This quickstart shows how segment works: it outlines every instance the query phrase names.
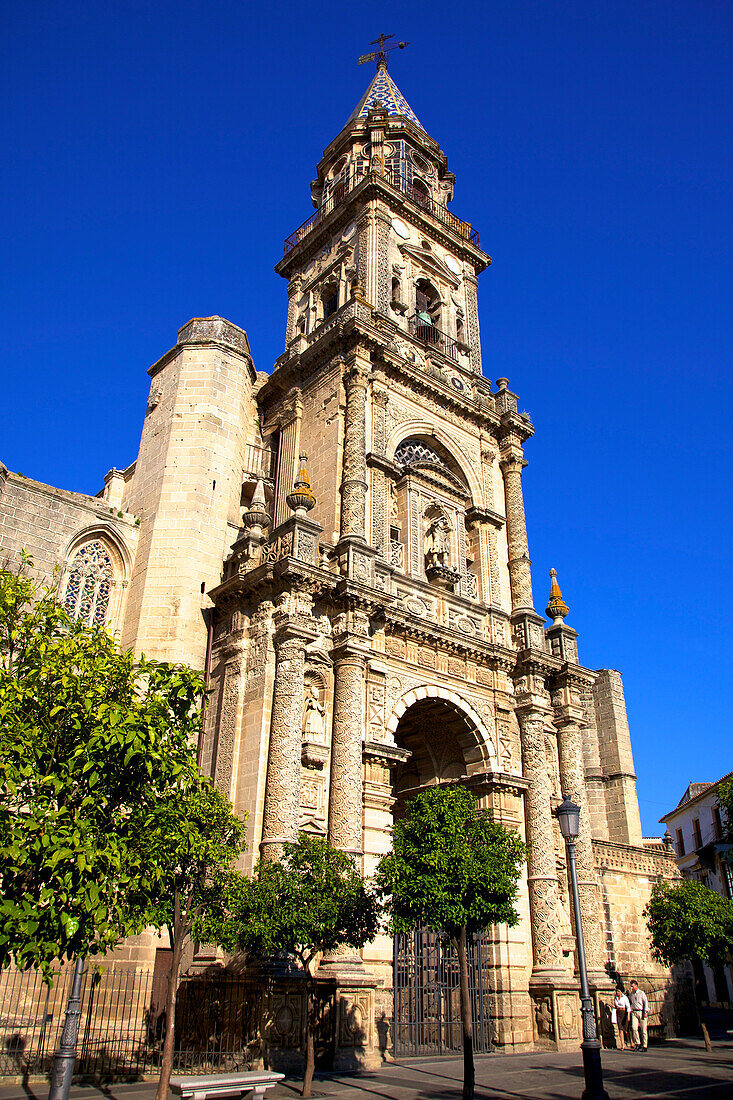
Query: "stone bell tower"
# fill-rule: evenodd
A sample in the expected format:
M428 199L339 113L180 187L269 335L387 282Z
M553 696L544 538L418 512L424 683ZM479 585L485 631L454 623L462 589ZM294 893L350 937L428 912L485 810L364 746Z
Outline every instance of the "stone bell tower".
M277 270L289 286L285 349L267 379L258 374L259 445L274 457L273 474L245 485L243 522L212 598L215 605L203 763L248 819L250 860L273 857L304 828L352 855L367 877L390 844L390 825L413 793L433 784L464 782L496 819L527 837L530 858L518 901L520 924L492 930L481 947L495 1043L515 1049L578 1042L579 1002L564 850L552 809L567 792L581 805L583 826L578 853L589 969L597 993L606 988L604 922L593 842L637 844L630 745L614 751L625 716L619 683L582 667L559 589L552 587L549 628L534 608L522 490L523 446L534 430L504 378L493 388L482 372L476 281L491 262L473 227L450 209L455 181L444 155L395 85L380 52L376 74L344 127L324 153L310 188L315 212L288 237ZM335 984L335 1065L375 1062L378 1046L409 1051L416 1023L393 978L402 963L385 936L360 953L342 952L322 960L318 977Z

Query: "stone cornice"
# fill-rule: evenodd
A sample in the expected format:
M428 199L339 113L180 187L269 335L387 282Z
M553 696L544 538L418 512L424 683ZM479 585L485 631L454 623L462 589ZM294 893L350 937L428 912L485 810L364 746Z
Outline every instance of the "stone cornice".
M495 437L500 420L495 411L489 383L481 376L461 371L457 364L450 364L457 373L464 373L470 380L475 394L470 397L460 394L436 367L434 371L411 362L390 346L396 337L423 351L424 346L390 319L382 317L364 306L355 311L353 300L328 319L327 326L314 333L317 338L302 350L286 352L277 362L272 374L257 395L259 402L266 408L295 386L303 387L322 370L332 365L336 354L346 356L353 354L358 347L365 348L372 357L375 380L385 385L388 379L408 386L412 394L434 401L436 411L444 415L447 409L473 427L477 426ZM273 415L267 412L268 420Z
M516 661L516 654L511 650L492 642L473 637L469 640L466 635L439 624L416 619L407 612L402 612L396 607L386 609L386 631L388 635L402 637L431 645L448 653L466 656L494 669L502 669L509 672L513 669Z
M506 518L497 513L485 508L473 505L466 511L466 520L469 525L475 523L488 523L499 529L503 527L506 523Z
M227 611L240 605L243 601L254 598L259 601L264 598L272 600L277 594L294 587L309 591L315 596L323 597L334 594L339 576L331 572L289 556L277 561L264 563L242 575L234 575L207 593L216 607Z
M679 878L680 874L673 856L663 854L658 851L649 851L648 849L605 840L593 839L592 843L598 869L616 870L643 875L660 875L667 878Z

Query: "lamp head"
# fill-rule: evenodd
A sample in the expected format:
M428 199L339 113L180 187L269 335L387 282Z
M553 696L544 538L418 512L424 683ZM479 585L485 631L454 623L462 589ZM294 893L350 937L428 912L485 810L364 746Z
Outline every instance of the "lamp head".
M569 797L565 796L561 805L557 808L556 813L560 825L560 829L564 839L569 842L577 840L579 833L579 829L580 807L573 803Z

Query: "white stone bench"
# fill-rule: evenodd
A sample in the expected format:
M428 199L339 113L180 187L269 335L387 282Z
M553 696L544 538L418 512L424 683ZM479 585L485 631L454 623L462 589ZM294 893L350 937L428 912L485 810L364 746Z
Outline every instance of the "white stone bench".
M171 1077L170 1082L171 1091L181 1096L182 1100L208 1100L212 1098L228 1096L245 1096L251 1094L253 1098L263 1098L267 1089L275 1085L285 1077L282 1073L259 1071L251 1071L239 1073L225 1073L201 1076Z

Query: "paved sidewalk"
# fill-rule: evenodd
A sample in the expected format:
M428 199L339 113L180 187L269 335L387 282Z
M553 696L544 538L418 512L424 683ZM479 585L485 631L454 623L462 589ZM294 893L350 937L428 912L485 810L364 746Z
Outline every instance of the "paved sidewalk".
M671 1040L644 1053L603 1051L604 1082L611 1100L637 1100L642 1097L652 1097L656 1100L733 1100L733 1043L720 1043L707 1055L701 1040ZM579 1052L560 1054L491 1055L476 1057L476 1100L579 1100L584 1086L581 1057ZM345 1100L452 1100L461 1096L462 1064L460 1057L404 1061L384 1065L380 1071L360 1075L315 1077L312 1096ZM72 1087L71 1100L154 1100L155 1082ZM34 1083L25 1085L0 1086L0 1100L46 1100L48 1084ZM267 1092L268 1100L292 1100L299 1095L299 1080L287 1081Z

